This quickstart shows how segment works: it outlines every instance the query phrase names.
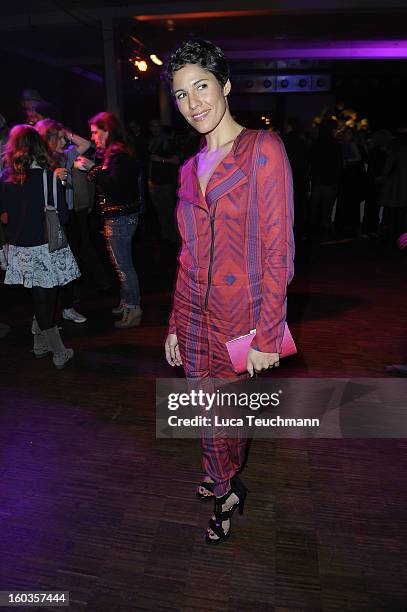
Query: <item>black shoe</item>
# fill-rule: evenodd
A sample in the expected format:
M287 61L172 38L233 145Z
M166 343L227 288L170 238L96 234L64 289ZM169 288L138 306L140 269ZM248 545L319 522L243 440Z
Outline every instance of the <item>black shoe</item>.
M222 526L222 522L228 520L230 521L236 508L238 508L239 514L243 514L245 500L247 495L247 489L237 475L231 481L231 490L223 496L219 498L215 498L214 518L212 517L209 522L208 526L214 533L218 537L214 538L210 537L207 529L206 534L206 544L219 544L224 542L230 537L231 531L231 524L229 524L229 529L225 532ZM222 507L233 493L237 496L238 500L226 511L222 511Z

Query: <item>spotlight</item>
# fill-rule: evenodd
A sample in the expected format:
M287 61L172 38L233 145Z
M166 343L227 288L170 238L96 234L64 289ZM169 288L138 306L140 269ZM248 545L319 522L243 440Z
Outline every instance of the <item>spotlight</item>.
M146 61L141 59L142 60L136 60L134 63L134 64L138 69L141 72L146 72L148 69L148 65Z
M155 54L151 54L150 57L150 58L154 64L159 65L157 66L161 66L163 65L163 61Z

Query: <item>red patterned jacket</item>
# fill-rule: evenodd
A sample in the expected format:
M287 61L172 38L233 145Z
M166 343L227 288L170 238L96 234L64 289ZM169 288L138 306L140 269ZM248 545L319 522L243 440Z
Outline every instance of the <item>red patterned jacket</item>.
M255 327L257 331L251 347L263 352L280 352L285 322L287 286L293 277L294 244L293 233L293 200L291 171L284 147L279 137L274 133L244 129L238 136L230 153L218 166L209 181L204 198L198 181L196 156L189 159L180 170L180 183L177 216L182 242L175 292L181 295L194 295L194 304L198 303L204 313L215 313L218 320L223 318L232 323L233 337L247 333ZM176 333L176 314L174 308L170 318L169 333Z

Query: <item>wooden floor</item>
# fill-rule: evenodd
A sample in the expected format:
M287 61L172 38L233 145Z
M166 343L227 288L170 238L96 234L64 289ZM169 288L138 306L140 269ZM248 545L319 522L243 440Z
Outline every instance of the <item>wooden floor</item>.
M407 440L254 440L244 478L250 490L244 516L234 516L231 540L221 547L206 547L202 536L212 508L194 498L194 489L201 476L199 446L196 440L156 440L155 435L155 378L174 374L164 361L162 347L169 304L171 270L165 270L151 244L138 245L136 260L141 277L145 315L142 327L124 331L113 330L110 311L116 295L97 296L84 284L80 308L90 319L84 327L64 323L64 341L78 353L71 367L58 373L48 359L35 360L30 352L30 305L23 289L0 287L1 321L12 325L12 333L0 342L0 590L70 590L70 612L140 612L145 611L282 612L407 611L407 464ZM382 377L385 364L405 359L407 352L407 326L406 257L378 250L372 242L360 241L299 251L297 258L297 272L289 297L289 320L301 352L281 365L280 376L335 376Z

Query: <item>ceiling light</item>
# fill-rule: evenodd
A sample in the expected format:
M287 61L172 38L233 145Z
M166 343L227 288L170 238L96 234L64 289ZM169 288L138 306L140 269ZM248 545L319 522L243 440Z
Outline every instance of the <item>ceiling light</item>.
M135 66L137 67L139 71L144 72L146 72L148 69L148 65L146 61L144 60L136 60L135 62Z
M150 57L150 58L154 64L159 65L157 66L161 66L163 65L163 61L155 54L151 54Z

